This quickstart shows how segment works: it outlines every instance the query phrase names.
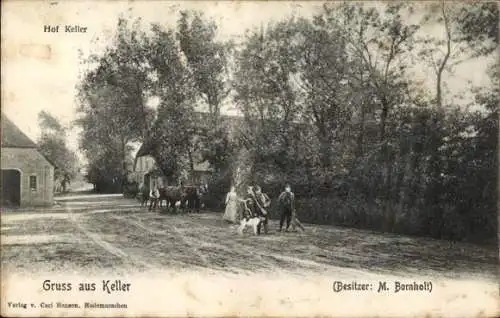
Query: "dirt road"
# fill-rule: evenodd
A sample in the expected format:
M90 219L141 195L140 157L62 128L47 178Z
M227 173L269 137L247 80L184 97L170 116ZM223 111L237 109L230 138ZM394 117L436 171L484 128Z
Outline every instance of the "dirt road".
M108 269L114 272L144 271L169 268L206 268L217 271L244 272L272 272L278 269L298 274L306 272L321 272L333 270L349 269L408 275L413 273L452 278L473 276L479 279L496 279L498 251L468 244L384 234L339 227L308 225L306 233L278 233L276 220L270 223L271 234L255 237L249 234L239 237L234 227L223 222L219 213L183 214L162 214L139 207L135 201L115 196L102 196L88 195L64 198L52 212L12 212L2 214L2 265L6 270L49 271L70 270L74 272L104 271Z
M113 312L104 310L92 312L96 316L152 315L251 316L273 315L278 316L363 316L367 314L385 316L485 316L498 312L497 250L462 243L384 234L332 226L306 225L306 233L277 233L277 221L270 222L271 234L256 237L248 233L238 237L235 227L222 222L220 213L178 214L164 214L139 207L137 202L116 196L67 196L49 211L32 211L2 212L1 227L2 290L8 291L8 301L43 299L72 302L78 300L129 304L126 311ZM41 282L48 278L54 281L58 278L73 282L93 281L99 284L102 279L124 279L132 283L134 292L124 295L109 295L101 292L81 294L46 293L41 290ZM377 290L378 282L394 282L398 280L435 282L433 292L380 294ZM373 288L369 293L351 292L337 293L332 291L332 281L357 282L373 282ZM80 316L90 314L80 305L79 309L60 311L60 315ZM11 308L3 313L16 316L26 314L22 309ZM29 315L44 315L41 311Z

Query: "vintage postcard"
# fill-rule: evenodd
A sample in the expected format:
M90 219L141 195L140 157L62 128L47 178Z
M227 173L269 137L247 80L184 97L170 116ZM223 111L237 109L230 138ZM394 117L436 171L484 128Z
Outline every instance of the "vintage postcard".
M499 5L494 2L218 1L46 1L2 0L1 57L1 315L9 317L220 317L224 316L323 317L495 317L500 316L497 193L500 66L498 58Z

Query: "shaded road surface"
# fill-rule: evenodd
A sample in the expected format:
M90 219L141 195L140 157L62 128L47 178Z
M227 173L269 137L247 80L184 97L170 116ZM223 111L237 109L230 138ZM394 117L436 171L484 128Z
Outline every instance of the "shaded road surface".
M29 273L67 273L90 276L111 273L116 276L192 270L209 275L232 275L236 277L244 277L254 275L287 275L299 280L318 275L329 275L338 279L397 277L478 281L487 283L496 281L498 266L498 250L465 243L453 243L438 240L392 235L339 227L308 225L306 233L276 233L277 221L272 221L270 225L271 233L266 236L254 237L248 233L241 237L236 234L235 227L221 221L221 213L171 214L152 212L140 207L136 201L115 196L82 195L65 197L50 211L3 212L1 219L1 258L3 275Z

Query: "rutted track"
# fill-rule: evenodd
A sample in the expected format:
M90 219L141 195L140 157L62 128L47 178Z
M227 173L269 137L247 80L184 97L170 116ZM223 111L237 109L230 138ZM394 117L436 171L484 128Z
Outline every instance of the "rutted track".
M121 249L115 246L103 239L103 232L92 232L87 229L80 221L80 215L76 215L70 212L69 219L75 227L78 230L107 252L115 256L125 260L132 263L134 268L140 269L141 268L151 270L152 268L148 263L143 261L132 255L125 252Z
M277 220L270 220L270 235L254 236L250 234L238 236L234 227L224 223L219 213L166 214L148 211L133 200L120 198L95 196L88 198L67 199L60 207L45 211L2 213L2 264L12 268L24 268L29 271L41 268L51 271L71 269L83 272L93 269L99 272L106 269L115 272L195 269L238 273L249 272L273 273L277 271L306 275L311 272L344 271L356 271L444 276L452 278L472 276L489 280L496 277L498 260L497 250L461 243L451 244L445 241L377 233L368 231L330 226L306 225L306 233L276 233ZM86 206L83 199L88 200L90 204Z
M130 279L138 290L151 292L148 306L153 307L172 301L162 309L164 313L176 306L181 310L187 309L185 300L193 301L204 309L211 304L226 306L232 299L234 308L242 308L243 301L251 307L285 306L298 315L306 315L308 306L330 308L335 305L335 295L321 290L330 291L332 280L367 280L422 279L433 273L441 279L467 277L468 285L450 281L449 293L440 295L449 308L458 308L466 302L477 304L481 296L488 299L486 305L493 308L497 295L495 290L497 263L497 251L468 244L386 234L332 226L306 225L306 233L276 233L277 220L270 221L270 234L256 237L249 233L239 237L233 226L223 223L220 213L168 214L147 211L132 200L109 197L104 199L98 196L89 198L88 206L81 200L67 200L56 211L2 213L2 273L9 277L20 274L25 277L42 272L46 278L53 273L89 277L116 277ZM366 294L350 293L345 305L350 308L343 314L351 314L357 303L372 304L378 308L392 308L394 302L391 297L369 298ZM426 304L433 295L420 293L420 298L410 297L415 303ZM162 288L169 289L178 296L179 301L167 293L161 293ZM408 302L399 297L396 301L404 307ZM262 299L263 291L270 292L271 298ZM158 284L162 286L159 294L153 295ZM464 285L470 298L464 298ZM487 284L479 282L489 275ZM481 315L472 311L470 316ZM147 279L147 284L138 286Z
M175 225L169 224L169 227L185 245L193 251L196 256L202 260L204 266L209 267L209 263L205 256L201 253L196 246L196 241L187 237L180 232ZM148 229L145 225L141 223L134 217L134 219L127 219L127 218L114 215L110 216L116 220L124 221L132 225L140 228L148 233L156 235L165 235L165 232L161 232Z
M304 267L310 267L323 268L328 265L310 261L302 260L292 256L284 256L277 254L271 254L267 253L261 248L240 242L231 244L231 240L224 243L220 242L215 242L216 238L211 236L197 237L193 236L199 226L195 221L185 217L183 221L188 224L191 233L191 237L183 233L174 225L170 224L166 218L163 228L149 228L137 218L137 215L133 215L121 216L113 215L110 217L137 227L147 232L156 236L170 236L166 233L175 233L188 249L191 249L195 255L202 259L205 266L219 269L221 266L212 266L217 262L211 262L205 254L209 255L217 252L217 257L220 258L222 252L232 256L233 261L248 261L250 256L257 259L261 269L265 268L270 269L280 265L277 261L300 264Z
M251 235L238 236L235 230L220 220L219 214L198 214L164 215L152 212L128 213L118 216L122 221L157 236L175 236L184 244L184 253L190 254L192 258L199 258L202 252L211 268L237 271L258 271L271 272L276 270L293 271L301 270L322 272L340 267L351 268L358 271L368 270L387 274L396 272L405 273L422 273L423 268L427 275L435 276L447 275L457 278L457 273L450 270L446 255L464 258L463 249L450 249L448 244L444 241L375 233L375 232L325 226L308 226L307 233L294 233L284 234L272 233L268 236L255 237ZM485 263L466 259L456 265L465 268L476 266L478 271L482 271ZM491 277L495 267L492 256L487 262L489 267L487 276ZM271 232L278 226L275 220L270 223ZM414 253L429 255L415 259ZM458 276L467 277L471 272L465 271ZM430 249L422 249L421 246L430 243ZM471 246L477 255L477 248Z

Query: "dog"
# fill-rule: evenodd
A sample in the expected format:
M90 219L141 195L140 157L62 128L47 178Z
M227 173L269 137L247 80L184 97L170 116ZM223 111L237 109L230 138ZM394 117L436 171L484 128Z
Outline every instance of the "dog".
M264 219L265 218L257 217L251 217L253 218L243 219L240 221L240 225L237 230L238 230L238 234L243 235L243 231L244 231L246 227L252 227L254 235L258 235L258 226Z
M240 226L238 227L237 231L239 235L243 235L243 231L248 227L252 227L254 235L258 235L258 228L259 224L265 220L265 218L254 215L252 213L248 208L246 204L246 202L244 202L246 216L242 218L240 222Z

